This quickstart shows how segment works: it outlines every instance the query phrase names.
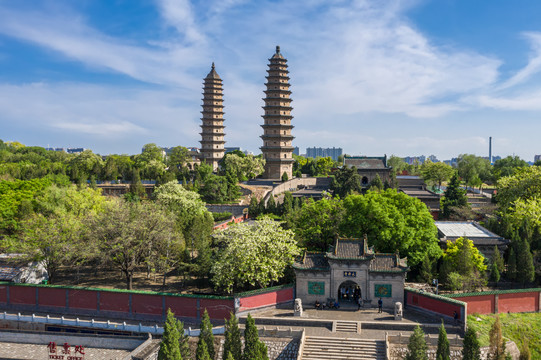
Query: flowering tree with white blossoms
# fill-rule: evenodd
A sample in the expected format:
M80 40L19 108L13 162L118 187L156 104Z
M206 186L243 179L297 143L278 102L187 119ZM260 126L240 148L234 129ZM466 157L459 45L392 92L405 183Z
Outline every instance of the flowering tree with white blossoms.
M224 290L229 293L249 285L264 288L283 277L285 268L293 263L295 256L299 255L300 251L298 247L292 230L285 230L281 227L280 223L268 218L264 218L252 224L242 223L234 225L225 230L218 232L214 236L220 248L211 271L213 281L216 287Z

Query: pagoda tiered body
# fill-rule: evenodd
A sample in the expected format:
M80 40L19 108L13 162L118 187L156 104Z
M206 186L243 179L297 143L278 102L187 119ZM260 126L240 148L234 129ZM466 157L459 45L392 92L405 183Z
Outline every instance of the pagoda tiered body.
M280 52L280 47L276 46L276 52L270 60L265 93L264 122L262 126L264 133L261 137L264 141L261 150L266 161L264 178L271 179L280 179L285 172L290 180L292 177L292 169L294 161L292 155L294 148L291 143L294 138L291 134L292 127L291 122L292 118L291 113L292 108L291 104L287 61Z
M224 137L223 98L223 94L222 81L216 71L213 62L211 70L204 80L203 94L202 117L201 147L200 151L201 155L201 161L205 161L212 166L215 171L218 167L218 163L223 157L225 153L224 147L225 143Z

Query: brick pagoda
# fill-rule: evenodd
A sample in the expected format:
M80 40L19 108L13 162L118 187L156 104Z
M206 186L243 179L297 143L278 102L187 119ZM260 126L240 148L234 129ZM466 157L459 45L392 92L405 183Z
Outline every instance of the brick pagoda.
M202 113L201 138L201 161L205 161L212 166L215 172L218 167L218 161L223 158L225 151L224 147L225 143L224 137L223 98L223 94L222 81L216 71L213 62L211 70L204 80Z
M290 134L293 127L291 123L292 118L291 113L290 85L289 82L287 61L280 52L280 47L276 46L276 52L270 60L265 93L266 94L263 118L265 123L262 126L264 133L261 137L264 145L260 148L266 161L265 170L263 177L267 179L280 179L285 172L290 180L292 177L292 169L294 160L292 156L293 151L292 140L295 138Z

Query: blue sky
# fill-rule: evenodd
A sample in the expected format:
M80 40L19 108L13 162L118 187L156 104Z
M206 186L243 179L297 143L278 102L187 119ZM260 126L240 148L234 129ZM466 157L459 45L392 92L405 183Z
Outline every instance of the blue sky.
M341 147L351 155L431 155L445 160L461 153L488 154L488 137L492 135L495 155L516 154L529 161L541 151L541 26L541 1L477 0L348 1L228 0L189 1L183 0L16 0L0 0L0 139L42 146L89 148L98 153L138 153L144 144L153 142L163 146L199 146L202 81L213 61L224 82L226 146L238 146L259 154L266 69L276 45L280 45L290 67L296 147Z

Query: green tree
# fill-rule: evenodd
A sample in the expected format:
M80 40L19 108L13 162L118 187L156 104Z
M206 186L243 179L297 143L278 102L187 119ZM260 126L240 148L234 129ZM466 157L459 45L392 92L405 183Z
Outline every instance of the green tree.
M515 280L517 277L517 259L513 244L512 244L509 252L507 273L506 275L509 280Z
M447 264L446 270L450 273L456 273L460 274L462 289L475 289L482 286L486 283L485 274L487 267L483 256L473 244L473 242L467 238L461 237L454 241L447 241L447 248L443 255L443 262Z
M206 344L207 351L210 359L214 359L215 357L214 340L214 336L212 331L213 327L210 320L207 310L205 309L202 319L199 340L200 344L202 342ZM199 349L199 343L198 346Z
M361 179L355 168L344 167L339 169L334 173L334 177L331 183L330 190L334 191L333 192L333 196L343 198L350 194L355 193L362 193Z
M492 262L496 264L499 274L500 274L505 270L505 266L503 257L502 257L498 247L495 244L494 251L492 258Z
M489 160L481 157L470 154L463 154L459 156L457 162L458 174L468 186L473 186L476 178L480 179L483 182L488 182L492 180L492 169Z
M345 213L339 228L342 236L362 237L367 234L369 245L374 247L379 252L394 253L399 250L400 255L408 257L408 265L416 266L428 255L430 259L438 259L441 255L441 250L438 243L437 232L433 218L424 203L403 193L398 193L394 188L379 192L368 191L366 195L351 195L345 198L343 202Z
M471 327L468 327L465 334L463 344L463 348L462 352L463 360L481 360L480 344L475 330Z
M208 352L208 347L205 341L203 341L200 336L197 346L196 353L196 360L214 360L210 356Z
M113 263L125 276L127 289L132 289L132 281L135 270L151 258L155 258L157 249L161 248L161 243L169 241L176 241L175 238L178 234L173 217L169 217L166 213L153 203L131 203L118 200L112 203L111 207L105 212L93 217L90 222L91 231L88 235L89 242L96 242L99 249L105 258Z
M420 171L423 179L427 184L438 185L440 189L443 181L448 181L455 172L453 168L449 165L442 162L436 162L426 161L421 167Z
M521 266L517 266L516 277L517 281L524 285L533 281L535 277L535 270L533 260L533 258L528 241L524 238L520 238L522 239L518 239L517 245L516 262Z
M97 175L101 173L101 168L103 165L103 160L99 155L95 154L90 150L86 150L76 155L70 160L69 166L72 180L78 183L81 183L85 181L93 174Z
M269 214L276 214L278 213L278 209L275 202L274 195L270 194L269 199L267 202L266 209L266 213Z
M260 214L259 209L259 203L256 196L252 196L250 200L249 208L248 209L248 213L251 218L258 218L256 217Z
M294 257L300 253L291 230L285 230L281 227L280 223L264 217L253 224L243 223L233 225L223 231L215 233L214 237L220 247L211 271L214 284L228 292L244 287L248 284L252 286L265 287L281 278L284 274L285 268L293 263Z
M284 198L282 203L281 206L281 211L282 215L286 216L286 217L292 213L293 209L293 202L294 200L291 192L287 191L284 194Z
M541 167L535 166L522 168L517 169L513 176L503 177L498 180L496 188L497 192L496 198L501 208L505 209L518 199L525 201L530 199L539 198L541 195Z
M527 162L521 159L517 156L507 156L506 158L500 159L495 161L493 169L494 175L496 179L500 179L499 178L513 175L516 169L521 168L525 168L529 166Z
M422 329L417 325L414 329L413 333L410 337L408 345L408 351L405 360L428 360L427 350L428 350L427 343L426 345L425 335Z
M318 157L316 160L316 166L318 175L326 175L330 174L331 171L335 164L331 157Z
M245 345L243 355L243 360L250 360L259 359L263 360L268 359L267 350L266 346L259 339L258 330L253 319L249 313L246 320L246 325L244 335L245 341Z
M489 349L488 358L491 360L505 360L506 355L505 342L502 334L501 323L498 315L497 314L494 322L489 333Z
M228 351L227 355L226 360L235 360L235 359L230 351L229 353Z
M436 359L439 360L450 360L450 345L444 325L443 320L442 323L439 329L438 344L437 343Z
M428 254L425 254L425 258L424 259L421 263L420 274L419 272L419 277L421 281L427 283L431 283L431 281L433 277L433 262L428 256Z
M376 174L376 175L372 180L370 183L370 189L382 190L384 186L383 187L383 182L382 182L380 177L379 174Z
M460 181L456 172L451 179L450 183L448 185L443 198L441 201L442 209L442 217L447 218L451 215L452 209L454 207L467 207L468 205L466 194L466 191L460 187Z
M234 359L242 359L242 346L240 330L238 325L238 321L235 315L231 312L229 320L226 320L225 327L223 355L223 360L227 360L230 355Z
M329 246L334 240L335 236L339 233L339 226L343 220L344 212L343 202L336 198L328 199L324 199L317 201L310 199L303 205L300 211L298 211L295 217L294 231L299 238L302 246L310 250L327 251Z
M177 146L172 148L168 155L167 154L166 163L170 170L176 173L180 173L180 169L185 166L189 158L189 150L186 148L181 146Z
M160 344L160 348L158 354L158 360L182 360L182 357L180 349L180 336L176 318L173 312L168 308L166 321L164 327L164 332Z
M387 161L387 165L392 168L392 171L399 174L403 172L406 168L406 164L404 160L400 157L393 155L391 155Z
M226 154L220 163L220 173L224 175L229 172L235 175L235 177L241 181L245 181L249 179L252 179L260 175L264 172L265 160L260 157L255 157L252 155L246 155L240 151L238 152L232 152Z
M168 210L169 214L173 215L176 222L177 228L182 234L186 242L192 247L192 251L197 250L198 256L196 273L201 278L207 275L210 268L210 249L211 235L214 223L211 213L206 209L205 205L196 192L187 190L181 185L175 182L170 182L157 188L153 194L157 202Z
M495 282L496 284L496 286L500 279L500 273L497 264L493 262L490 269L490 281Z
M288 174L287 176L287 172L284 172L281 177L281 181L284 182L288 181L289 179Z
M138 169L134 169L132 175L132 181L130 185L130 193L139 198L141 198L145 196L146 195L145 190L142 184L140 176L140 173Z
M77 254L91 253L92 246L90 246L84 250L85 246L79 241L81 232L82 222L74 216L66 214L47 217L37 214L24 223L24 228L23 243L16 242L15 251L25 253L29 260L40 261L43 263L48 275L49 282L53 284L59 270L63 266L76 262L77 258Z

